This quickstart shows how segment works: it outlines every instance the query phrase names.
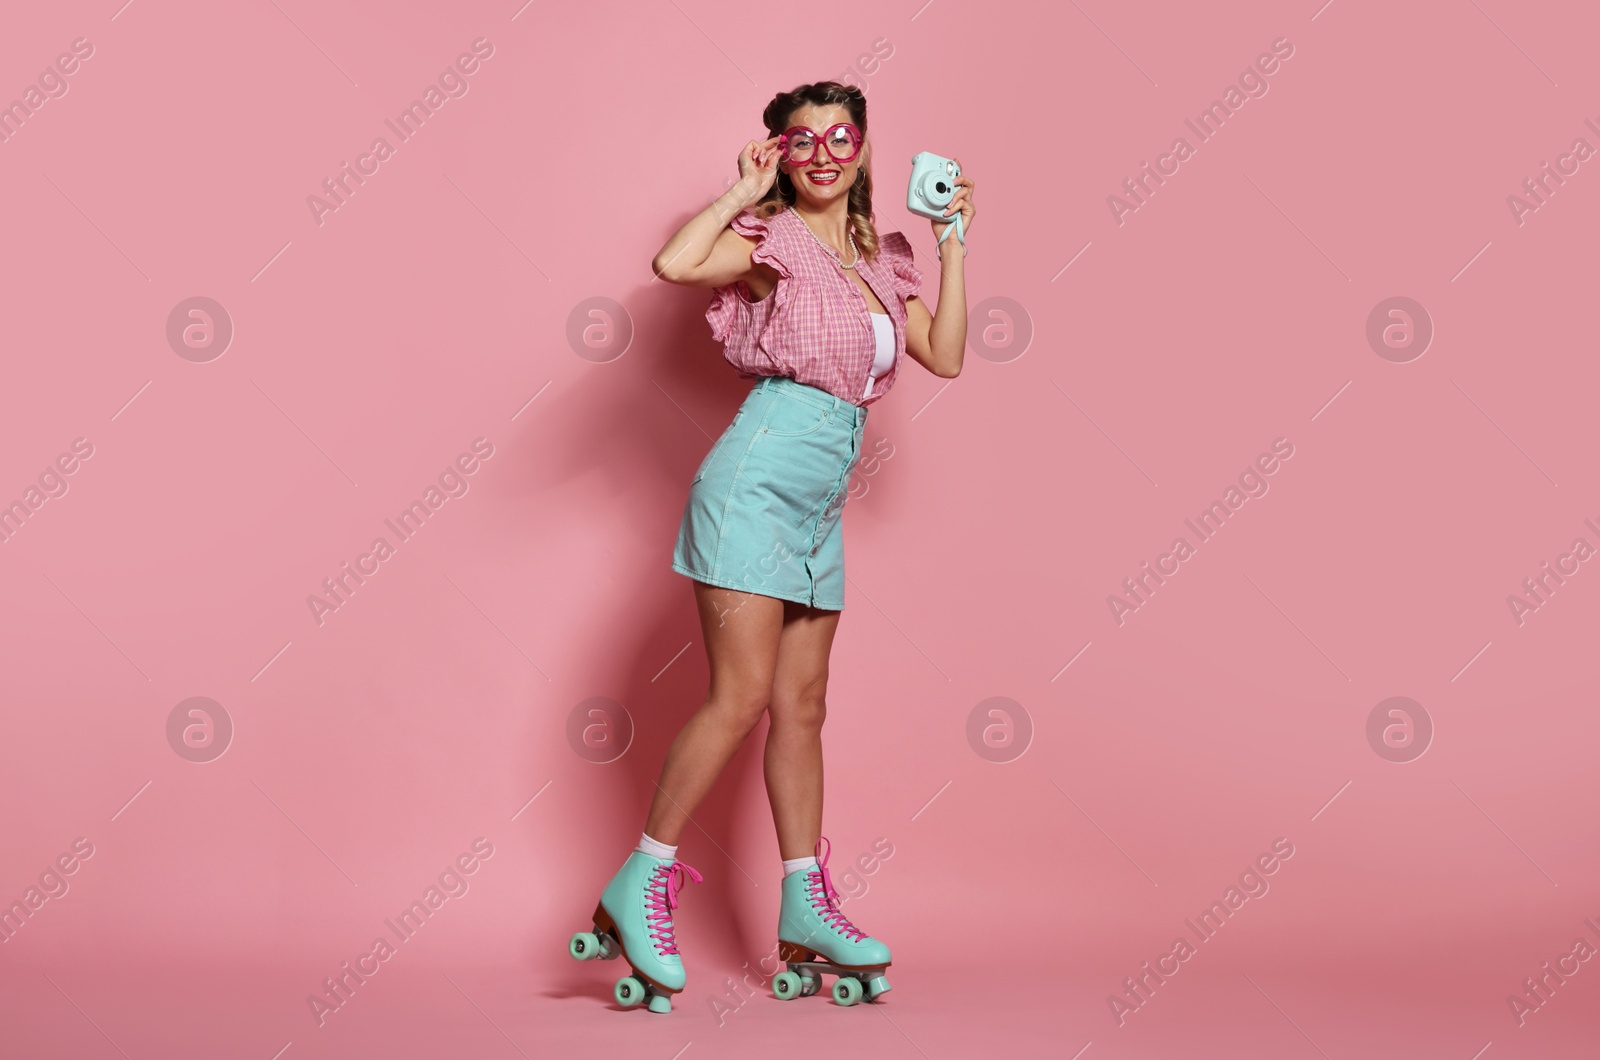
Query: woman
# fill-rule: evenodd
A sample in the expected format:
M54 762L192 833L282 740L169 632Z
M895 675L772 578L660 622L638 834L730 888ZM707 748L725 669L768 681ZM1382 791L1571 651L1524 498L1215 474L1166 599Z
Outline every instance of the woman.
M789 970L773 980L780 998L818 990L821 970L840 975L833 996L845 1004L886 992L889 949L840 914L820 836L823 781L821 738L830 649L845 600L840 509L860 451L868 406L889 392L904 354L944 379L959 375L965 346L964 246L946 240L937 313L931 315L918 294L921 278L904 235L874 230L865 98L855 87L824 81L777 95L763 111L769 137L740 151L740 181L671 237L652 263L656 274L673 283L715 289L706 318L742 378L759 380L693 477L671 568L693 579L711 674L709 697L670 746L640 843L602 894L593 932L574 935L569 950L578 958L623 955L636 973L617 983L616 1000L665 1012L686 981L673 933L672 911L685 877L702 878L676 858L678 838L690 815L765 712L770 720L763 767L784 866L778 942ZM944 222L931 221L936 238L961 212L960 234L971 230L973 181L961 175Z

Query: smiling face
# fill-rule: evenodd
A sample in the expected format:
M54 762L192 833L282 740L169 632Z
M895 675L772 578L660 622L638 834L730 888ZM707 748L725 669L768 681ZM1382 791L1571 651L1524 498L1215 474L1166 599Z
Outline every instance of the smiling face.
M779 164L793 183L798 201L811 208L820 210L836 200L846 199L861 167L867 159L868 146L864 139L859 151L851 161L840 164L831 157L823 144L817 144L811 158L805 163L793 164L785 160ZM793 112L785 128L801 126L811 129L820 137L832 126L842 123L854 123L848 109L842 105L806 105Z

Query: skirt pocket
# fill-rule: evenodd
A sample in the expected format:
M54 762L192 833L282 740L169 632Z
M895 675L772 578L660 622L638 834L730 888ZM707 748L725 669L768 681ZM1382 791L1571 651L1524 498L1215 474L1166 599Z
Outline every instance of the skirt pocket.
M781 394L774 398L772 407L763 425L764 432L777 437L792 438L810 435L819 430L832 419L832 410Z

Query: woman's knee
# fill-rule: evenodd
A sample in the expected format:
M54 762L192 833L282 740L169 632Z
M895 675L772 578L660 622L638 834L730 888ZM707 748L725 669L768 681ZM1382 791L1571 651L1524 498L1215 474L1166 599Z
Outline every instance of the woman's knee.
M772 721L774 725L807 730L821 730L826 718L826 681L821 680L789 693L775 693L771 705Z
M745 735L755 727L772 702L771 691L752 687L718 693L706 704L730 729Z

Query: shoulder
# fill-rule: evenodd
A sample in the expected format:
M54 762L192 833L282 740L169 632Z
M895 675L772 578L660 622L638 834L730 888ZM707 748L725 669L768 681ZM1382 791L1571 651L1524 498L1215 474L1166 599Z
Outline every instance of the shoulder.
M880 234L879 243L880 250L886 257L903 259L909 261L913 259L913 253L910 243L903 233L899 231Z
M768 217L759 217L750 209L743 210L730 221L729 228L739 235L755 241L750 250L752 267L764 264L775 270L781 279L792 278L801 259L792 238L790 211L786 208Z
M901 231L879 234L879 256L882 264L892 277L898 289L908 297L918 296L920 290L922 275L915 263L913 250L908 240Z
M730 228L739 234L763 240L781 236L788 231L789 210L785 208L767 217L760 217L753 210L746 208L734 216L730 223Z

